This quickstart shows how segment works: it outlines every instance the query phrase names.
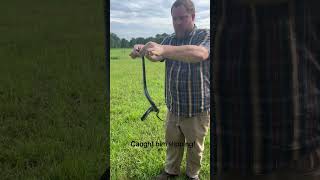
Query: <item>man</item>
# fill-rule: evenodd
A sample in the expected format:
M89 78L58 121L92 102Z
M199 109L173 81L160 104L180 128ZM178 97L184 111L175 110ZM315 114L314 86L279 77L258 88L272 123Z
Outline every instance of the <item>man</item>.
M199 179L199 174L204 146L204 141L209 127L210 119L210 72L210 62L209 58L210 48L210 37L209 30L199 29L194 25L195 17L195 10L194 5L191 0L176 0L171 8L172 21L175 32L174 34L164 39L161 44L150 42L144 45L135 45L130 55L133 58L145 56L151 61L156 62L165 60L165 90L166 104L168 109L167 113L165 138L167 143L166 163L164 172L155 178L160 179L168 179L179 175L180 171L180 166L183 156L184 146L178 146L170 145L170 142L187 144L195 143L193 147L187 147L186 163L186 174L189 179Z
M214 134L216 147L214 158L215 174L214 179L225 180L276 180L283 179L306 180L320 180L320 78L319 39L319 18L318 1L311 0L219 0L216 3L218 19L217 30L215 37L215 44L213 66L214 97L216 118Z

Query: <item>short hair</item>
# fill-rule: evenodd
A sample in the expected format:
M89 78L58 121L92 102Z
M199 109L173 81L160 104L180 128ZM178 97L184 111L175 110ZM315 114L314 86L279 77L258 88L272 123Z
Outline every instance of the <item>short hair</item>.
M177 8L178 7L182 5L184 6L189 14L195 14L195 8L194 3L190 0L176 0L173 4L171 8L171 14L172 12L173 7Z

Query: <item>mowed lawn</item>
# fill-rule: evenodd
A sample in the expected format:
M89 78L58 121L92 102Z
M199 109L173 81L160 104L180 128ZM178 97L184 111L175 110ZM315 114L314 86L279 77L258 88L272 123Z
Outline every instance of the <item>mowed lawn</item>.
M5 0L1 1L0 12L0 117L0 179L6 180L27 179L54 179L58 180L93 179L98 179L106 168L108 135L106 117L106 69L104 53L104 18L103 1L76 0L34 1Z
M149 179L159 173L164 167L166 147L165 145L162 146L154 144L157 142L164 142L164 121L160 121L155 115L155 113L151 113L145 121L141 121L140 118L145 111L151 106L145 97L143 92L142 75L142 70L141 57L133 60L129 57L130 49L111 49L110 58L110 112L111 146L110 144L111 158L111 179ZM160 109L160 117L165 120L166 107L164 97L164 63L155 63L151 62L146 59L146 74L149 93L153 100ZM205 179L210 179L210 140L208 135L206 138L204 156L200 178ZM153 145L144 147L134 146L137 142L142 143L154 143ZM185 173L185 159L184 157L182 168L182 175L180 179L184 179Z

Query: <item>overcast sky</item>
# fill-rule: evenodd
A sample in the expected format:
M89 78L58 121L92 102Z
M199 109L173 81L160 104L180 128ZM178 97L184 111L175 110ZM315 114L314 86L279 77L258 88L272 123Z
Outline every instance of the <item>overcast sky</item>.
M171 6L175 0L112 0L110 2L110 28L113 33L117 34L120 38L124 38L130 40L131 38L156 36L156 34L160 34L165 33L169 34L173 33L173 29L171 16L170 12ZM200 28L210 28L210 0L193 0L196 10L196 17L195 24Z

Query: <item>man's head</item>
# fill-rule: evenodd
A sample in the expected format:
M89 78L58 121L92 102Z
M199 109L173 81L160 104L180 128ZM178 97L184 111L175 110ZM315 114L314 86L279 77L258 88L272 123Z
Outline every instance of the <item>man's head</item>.
M174 29L177 37L180 38L184 37L187 33L191 32L194 26L195 14L195 8L193 2L190 0L176 0L172 6L171 8L171 12Z

